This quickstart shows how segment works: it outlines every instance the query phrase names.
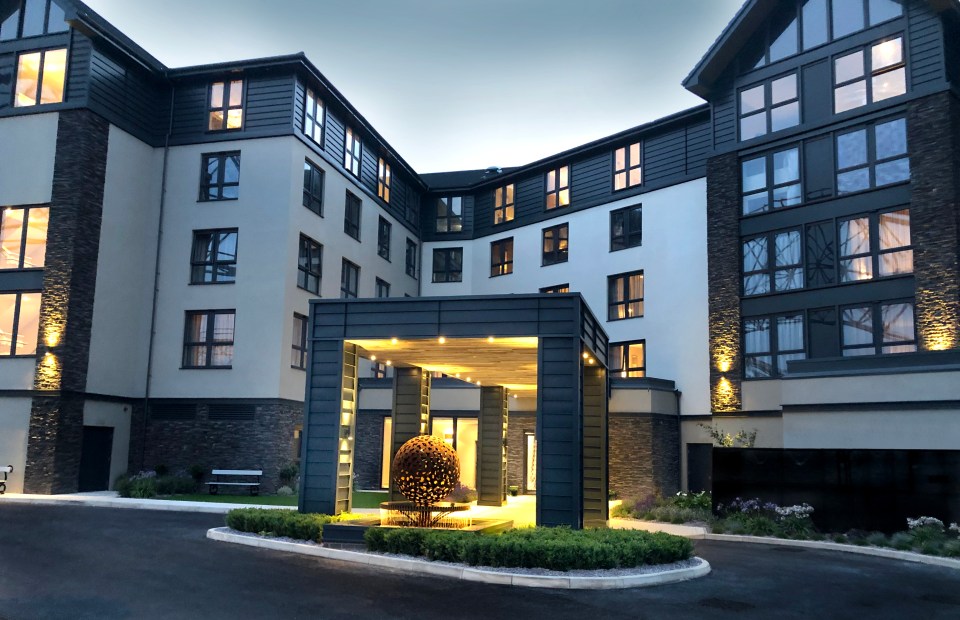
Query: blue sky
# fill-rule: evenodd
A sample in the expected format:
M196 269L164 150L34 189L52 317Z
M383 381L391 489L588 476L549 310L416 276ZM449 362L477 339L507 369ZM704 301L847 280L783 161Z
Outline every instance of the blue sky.
M86 0L87 4L170 67L303 52L419 173L519 165L702 103L679 84L741 6L743 0L483 0L232 0L228 2L205 0Z

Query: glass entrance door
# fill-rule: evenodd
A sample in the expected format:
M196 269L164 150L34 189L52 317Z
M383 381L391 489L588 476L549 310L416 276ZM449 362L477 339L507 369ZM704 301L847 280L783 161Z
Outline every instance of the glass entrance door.
M478 419L472 417L444 418L443 417L432 418L432 435L442 439L456 450L460 462L461 484L476 489L477 459Z

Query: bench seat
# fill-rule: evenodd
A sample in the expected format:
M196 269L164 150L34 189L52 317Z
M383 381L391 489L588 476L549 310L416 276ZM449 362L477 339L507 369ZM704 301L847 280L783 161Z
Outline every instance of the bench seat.
M239 470L215 469L210 472L216 478L206 483L209 489L209 493L213 495L217 494L221 486L234 487L241 487L248 488L251 495L259 494L260 478L263 474L262 470ZM248 480L255 477L255 480Z

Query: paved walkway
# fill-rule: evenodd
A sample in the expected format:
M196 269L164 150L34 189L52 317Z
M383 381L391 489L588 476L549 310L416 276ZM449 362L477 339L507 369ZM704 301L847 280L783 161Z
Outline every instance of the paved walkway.
M696 581L648 589L595 592L541 591L420 577L208 541L205 530L223 524L222 516L163 511L113 510L73 506L26 506L0 502L0 618L11 620L34 618L165 618L506 618L510 619L693 618L895 618L952 619L960 618L960 573L954 570L833 552L697 541L697 553L712 563L713 573Z

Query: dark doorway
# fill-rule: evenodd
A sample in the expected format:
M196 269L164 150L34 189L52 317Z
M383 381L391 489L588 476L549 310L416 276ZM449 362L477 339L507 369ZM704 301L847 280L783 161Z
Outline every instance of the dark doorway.
M112 446L114 429L110 427L83 426L83 433L78 491L82 492L109 490Z
M689 492L699 492L703 491L712 492L712 461L713 445L704 443L692 443L687 445L687 483Z

